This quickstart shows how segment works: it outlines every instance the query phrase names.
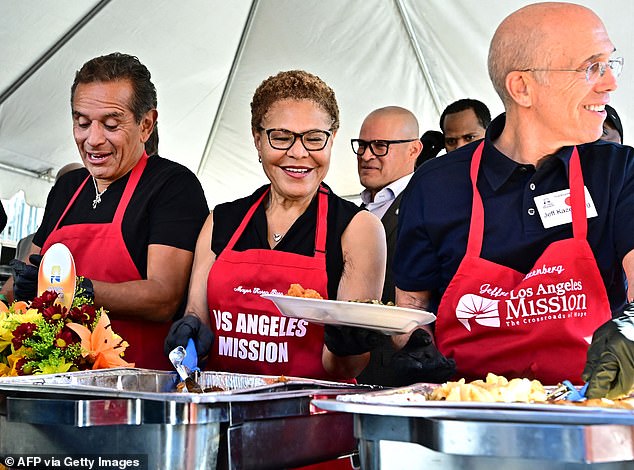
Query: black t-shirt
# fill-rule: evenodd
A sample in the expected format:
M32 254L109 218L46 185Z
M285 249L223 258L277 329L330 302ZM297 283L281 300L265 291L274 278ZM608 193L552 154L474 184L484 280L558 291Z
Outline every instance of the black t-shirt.
M342 234L354 216L361 210L358 206L339 197L330 191L328 198L328 204L326 248L326 268L328 280L328 297L336 300L339 282L343 271L343 257L341 243ZM250 208L268 187L267 185L260 188L250 196L231 202L218 205L214 210L214 221L211 245L212 251L218 256L226 246ZM317 197L314 197L307 209L295 222L281 240L273 249L281 251L310 256L314 256L314 249L317 214ZM265 204L261 202L234 248L237 252L249 249L269 249L267 223L265 211Z
M187 168L179 164L155 155L149 158L145 169L123 217L122 228L124 242L142 278L147 278L147 249L149 244L160 244L194 252L197 237L209 211L202 187L196 176ZM69 225L91 223L95 224L112 222L118 204L121 198L130 173L111 183L101 197L101 201L94 210L91 206L96 194L94 184L89 180L60 224L60 227ZM88 175L88 171L82 168L70 172L61 177L49 193L42 223L33 240L34 244L41 248L55 226L76 190Z

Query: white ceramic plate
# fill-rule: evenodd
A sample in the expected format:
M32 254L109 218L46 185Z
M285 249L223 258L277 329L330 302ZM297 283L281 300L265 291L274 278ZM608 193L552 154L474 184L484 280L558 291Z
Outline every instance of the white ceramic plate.
M375 304L306 298L268 294L264 294L261 296L274 302L282 314L288 317L303 319L314 323L362 327L381 331L387 334L401 334L408 333L419 326L433 322L436 318L434 314L420 310Z

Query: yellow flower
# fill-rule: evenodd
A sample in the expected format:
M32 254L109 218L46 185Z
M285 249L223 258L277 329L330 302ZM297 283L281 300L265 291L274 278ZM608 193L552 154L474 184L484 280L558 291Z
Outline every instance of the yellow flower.
M19 360L26 356L28 349L23 346L16 351L11 354L7 357L10 369L8 376L19 376L18 372L16 369L17 363L18 365Z
M40 370L37 374L48 374L63 373L67 372L73 366L73 362L66 363L64 359L60 357L60 362L56 364L57 363L52 363L48 362L40 366Z
M0 362L0 377L8 376L11 369L5 364Z

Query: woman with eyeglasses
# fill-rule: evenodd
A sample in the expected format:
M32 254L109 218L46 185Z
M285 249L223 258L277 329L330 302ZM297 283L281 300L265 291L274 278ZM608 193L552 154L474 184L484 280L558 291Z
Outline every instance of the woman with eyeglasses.
M263 293L286 293L293 282L315 290L325 299L380 299L384 276L386 251L384 231L378 218L335 195L323 181L328 172L333 141L339 126L339 111L333 90L318 77L304 71L285 71L264 80L256 90L251 105L253 139L262 168L270 183L258 189L250 196L217 206L206 221L197 243L185 317L173 325L165 345L166 352L193 337L200 357L208 356L207 369L244 373L297 376L335 380L353 379L365 366L369 358L367 351L375 347L380 335L360 329L322 326L282 316L272 302L259 296Z

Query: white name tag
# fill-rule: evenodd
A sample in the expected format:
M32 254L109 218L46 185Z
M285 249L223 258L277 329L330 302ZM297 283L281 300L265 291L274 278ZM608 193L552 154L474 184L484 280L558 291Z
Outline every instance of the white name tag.
M570 202L570 190L566 189L559 191L534 197L535 204L543 224L544 228L549 228L564 224L571 223L572 221ZM584 186L586 209L586 214L587 218L597 217L598 215L593 201L587 188Z

